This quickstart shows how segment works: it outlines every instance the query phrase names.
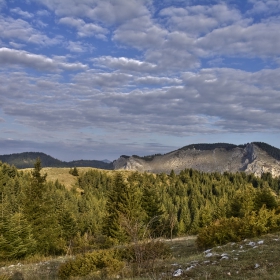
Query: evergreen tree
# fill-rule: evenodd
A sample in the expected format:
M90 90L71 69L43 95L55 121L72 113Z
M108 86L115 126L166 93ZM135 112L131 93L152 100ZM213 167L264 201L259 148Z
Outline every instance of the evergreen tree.
M273 209L277 208L278 204L276 198L276 194L272 192L272 191L267 182L264 182L262 188L258 188L256 192L254 203L254 209L257 210L261 209L264 206L264 204L267 209Z
M44 254L55 254L63 252L65 244L61 238L61 229L58 218L55 212L55 204L51 196L50 190L49 189L53 186L47 184L46 181L47 174L41 175L41 162L38 158L34 165L34 169L31 173L30 184L25 191L25 195L24 208L23 210L26 217L32 228L32 232L37 242L37 252Z
M20 213L16 213L10 217L8 221L6 221L4 228L3 236L6 242L6 245L4 245L5 253L5 257L9 259L19 259L34 253L36 248L36 242L34 238L32 233L32 229L30 225L24 216Z
M132 232L134 227L139 227L141 220L141 212L140 201L139 196L134 188L126 182L122 174L121 173L117 173L114 178L114 181L112 189L109 192L106 205L107 215L103 229L103 232L108 236L116 240L121 243L131 239Z
M142 206L143 210L144 210L146 215L145 222L148 226L150 230L150 234L154 236L159 236L162 232L162 215L163 213L162 208L162 204L160 200L160 198L155 186L148 183L145 183L143 187Z

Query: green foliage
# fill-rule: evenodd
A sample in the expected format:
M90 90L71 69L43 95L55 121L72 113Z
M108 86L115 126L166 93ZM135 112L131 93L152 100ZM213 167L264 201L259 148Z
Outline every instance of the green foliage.
M15 214L9 217L9 219L4 219L0 225L0 232L2 233L0 237L0 260L10 259L8 260L15 259L20 259L25 257L34 253L36 249L36 241L32 233L32 229L30 225L27 221L23 214L19 213L15 213Z
M107 279L112 276L116 275L122 270L124 266L124 262L120 260L120 259L117 255L115 250L99 250L94 252L83 255L78 256L73 260L71 260L63 264L59 269L59 277L62 279L69 279L69 277L77 276L81 276L92 275L93 279L99 277L103 279Z
M72 168L74 169L70 168L69 173L70 174L74 176L79 176L79 173L77 168L76 167Z
M109 191L106 206L107 214L103 231L106 235L115 239L122 243L134 237L133 236L139 232L134 230L141 222L142 211L141 206L140 193L135 186L126 182L122 174L120 173L116 173L112 189Z
M162 216L163 212L162 207L162 203L160 200L160 195L156 187L151 184L145 183L141 186L143 187L143 191L141 204L146 216L144 219L145 225L146 223L149 227L149 234L154 237L157 237L161 235L162 231Z
M108 279L111 277L116 277L123 269L126 263L133 267L132 276L140 275L141 271L152 269L156 260L170 258L171 254L170 247L165 243L155 240L151 240L149 241L144 241L131 244L126 246L122 246L114 249L98 250L78 256L76 258L65 263L59 268L59 275L61 279L69 279L70 277L81 276L90 276L94 279Z
M237 145L225 143L216 143L210 144L204 143L206 144L194 144L186 146L180 149L181 150L193 149L200 150L213 150L219 148L225 149L227 150L231 150L237 147L243 147L246 145Z
M35 239L37 240L37 252L44 254L58 254L63 252L65 244L61 237L61 228L58 219L59 218L55 210L55 202L50 191L51 186L46 183L47 174L41 175L41 162L38 158L34 166L34 169L31 173L31 181L29 187L25 189L25 199L23 207L23 211L31 225Z
M206 227L201 229L197 238L197 243L198 247L203 248L210 248L219 245L225 244L229 242L236 242L240 241L245 238L254 237L259 236L266 233L276 231L280 229L280 214L275 214L275 210L268 210L264 205L258 212L254 212L248 213L242 218L237 217L225 218L216 221L210 225Z
M37 161L32 172L18 171L15 167L0 163L0 256L2 260L26 258L33 254L44 255L85 253L93 249L108 248L119 243L133 242L135 250L139 252L145 251L146 238L165 237L171 238L190 234L197 234L203 226L217 232L215 221L219 220L224 226L219 228L221 236L213 238L217 244L251 234L257 235L263 232L269 232L279 228L279 199L277 195L280 184L280 178L273 178L270 173L266 173L260 178L240 172L235 174L205 173L190 169L182 170L178 176L173 172L169 174L151 174L135 172L106 172L99 170L93 170L80 174L76 179L76 183L72 190L67 190L58 182L46 182L47 174L42 174L41 162ZM236 221L240 221L238 234L235 231ZM233 219L233 225L227 225L227 219ZM212 234L206 233L211 244ZM144 258L140 266L146 262Z
M230 218L225 218L216 221L210 225L206 227L201 229L197 238L197 244L199 248L209 248L220 245L225 244L229 242L236 242L241 240L242 238L239 233L239 229L241 228L241 222L242 222L240 218L232 217Z

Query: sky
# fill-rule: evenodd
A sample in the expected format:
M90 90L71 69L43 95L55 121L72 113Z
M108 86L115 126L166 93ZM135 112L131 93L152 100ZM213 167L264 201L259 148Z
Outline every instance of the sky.
M223 142L237 144L261 141L280 149L280 0L232 0L224 1L202 0L8 0L0 0L0 155L25 152L43 152L61 160L67 161L80 159L113 160L122 155L147 155L169 152L190 144Z

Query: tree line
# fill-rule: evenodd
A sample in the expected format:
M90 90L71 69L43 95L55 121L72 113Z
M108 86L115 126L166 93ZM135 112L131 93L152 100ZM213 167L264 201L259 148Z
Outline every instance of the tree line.
M46 179L48 174L42 174L40 161L38 158L31 173L23 172L14 167L4 163L0 163L0 260L25 258L34 254L47 255L73 254L86 252L95 249L109 248L113 245L131 242L136 242L141 239L163 237L171 238L189 234L198 234L202 229L210 228L219 220L236 218L241 219L248 217L248 213L262 214L266 211L273 211L273 215L277 216L280 212L278 196L280 188L280 178L273 178L270 173L263 174L261 178L243 173L205 173L189 169L185 170L176 175L172 170L170 174L154 174L134 172L125 172L115 171L111 174L101 170L93 170L83 173L78 173L76 185L69 191L58 181L49 183ZM274 229L280 228L280 218L274 221Z

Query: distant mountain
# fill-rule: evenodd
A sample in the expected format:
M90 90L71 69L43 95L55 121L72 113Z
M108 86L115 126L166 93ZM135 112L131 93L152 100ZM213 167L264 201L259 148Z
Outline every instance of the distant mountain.
M274 147L268 144L261 142L253 142L241 145L237 145L225 143L203 144L194 144L186 146L174 151L164 154L156 154L142 157L135 155L129 156L123 155L118 159L112 162L105 160L101 161L95 160L80 160L67 162L56 159L43 153L35 152L28 152L16 154L4 155L0 155L0 161L5 162L18 168L32 168L37 158L41 158L42 167L91 167L110 170L115 169L137 170L142 172L165 173L170 173L172 169L177 173L187 168L190 168L205 172L234 172L243 171L247 173L252 173L258 176L266 172L270 172L274 176L280 176L280 149Z
M43 167L92 167L102 169L106 169L110 170L113 169L112 163L107 163L103 161L93 160L81 160L73 161L69 162L61 161L43 153L37 152L26 152L22 153L13 154L5 155L0 155L0 161L16 166L18 168L33 168L35 162L37 158L40 158L42 166Z
M103 159L105 160L102 160L102 162L109 163L113 163L109 160L107 159Z
M134 155L132 156L122 156L114 162L113 161L114 169L120 169L144 171L156 173L170 173L172 169L177 173L186 168L190 168L205 172L234 172L243 171L247 173L253 173L258 176L266 172L270 172L274 176L280 176L280 149L274 147L265 143L259 142L250 143L241 145L237 145L225 143L205 144L195 144L189 145L163 155L159 154L142 157Z

